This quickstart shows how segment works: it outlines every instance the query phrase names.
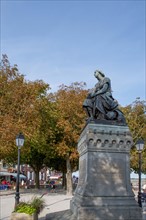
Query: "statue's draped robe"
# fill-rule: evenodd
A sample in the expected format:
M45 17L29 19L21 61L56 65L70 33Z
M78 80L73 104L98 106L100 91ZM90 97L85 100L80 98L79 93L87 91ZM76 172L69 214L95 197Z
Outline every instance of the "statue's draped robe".
M111 82L109 78L105 77L104 79L100 81L96 84L94 89L94 93L98 92L101 93L97 95L93 98L90 97L90 93L89 96L85 100L83 104L83 107L88 107L92 109L94 117L98 117L98 113L103 113L101 114L106 115L109 111L113 111L118 105L117 101L112 97L111 88ZM102 92L102 88L103 90L105 83L107 86L107 90Z

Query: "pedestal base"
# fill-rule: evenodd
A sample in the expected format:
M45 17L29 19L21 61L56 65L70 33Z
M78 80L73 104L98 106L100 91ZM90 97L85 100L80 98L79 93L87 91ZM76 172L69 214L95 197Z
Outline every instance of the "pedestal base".
M87 198L83 197L85 196L79 197L79 195L77 200L77 195L75 199L74 197L71 202L71 209L74 215L75 217L76 215L76 220L141 220L142 218L142 213L140 208L137 204L133 197L131 198L128 197L124 199L122 197L120 198L111 197L103 198L104 197L100 198L94 197L96 198L91 197L90 199L88 196L88 201L87 203ZM93 201L91 203L91 205L89 201Z
M134 194L132 191L130 180L130 175L129 154L132 143L132 139L131 135L127 126L124 126L88 124L81 134L80 139L78 143L78 150L80 155L79 162L79 181L76 189L75 194L71 202L71 210L76 218L78 220L142 220L142 214L141 209L138 205L134 198Z

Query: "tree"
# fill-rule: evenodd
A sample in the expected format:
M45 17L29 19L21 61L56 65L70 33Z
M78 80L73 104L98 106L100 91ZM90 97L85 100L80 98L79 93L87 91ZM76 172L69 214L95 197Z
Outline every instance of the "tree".
M0 145L1 157L0 159L10 156L11 152L15 151L15 145L14 143L16 135L21 131L24 133L26 138L32 138L40 121L39 120L38 113L35 108L39 103L40 98L42 97L49 88L49 84L46 84L42 81L29 82L25 81L24 76L20 74L16 65L11 67L6 55L4 55L0 67L0 85L1 89L0 94L0 110L1 108L0 117L0 121L2 126L0 128Z
M38 170L44 166L44 158L49 152L50 147L54 139L54 135L53 131L55 123L56 116L53 109L54 103L49 100L48 90L50 89L49 85L40 80L41 81L35 81L33 82L25 80L23 75L19 73L18 69L16 65L11 66L6 55L3 55L0 67L0 110L1 108L0 117L0 122L2 126L0 128L0 159L5 159L6 162L16 163L17 159L17 148L15 142L16 135L21 131L25 137L25 142L24 146L21 151L22 163L28 162L33 167L35 172L37 172L37 179L38 177ZM36 162L36 157L39 158L39 166Z
M34 146L31 144L29 151L29 156L25 159L23 158L23 161L27 164L28 164L33 168L35 175L35 186L38 190L40 188L39 179L39 173L41 169L45 167L44 161L46 156L45 153L41 152L38 151L40 150L38 150L40 146L38 146L38 149L36 145ZM24 155L23 153L23 157L26 156L26 154Z
M39 172L42 168L47 166L49 163L50 159L54 157L54 147L55 134L56 116L54 113L54 103L49 102L48 97L47 95L47 97L43 97L43 99L39 100L40 103L37 107L38 115L39 119L39 123L36 127L36 128L35 132L30 140L28 137L27 141L26 146L23 152L23 160L25 163L30 165L33 169L35 173L35 178L36 188L39 188Z
M133 139L133 146L131 152L131 168L135 171L137 172L138 170L138 153L135 146L136 146L137 139L138 140L142 138L144 140L145 144L144 151L143 149L142 156L142 170L145 174L146 172L146 106L145 101L141 101L138 97L133 103L127 106L122 108L123 113L124 112L126 119L128 125L132 135Z
M59 90L58 91L54 96L54 100L55 100L57 106L58 116L57 126L58 130L58 139L56 143L56 151L58 155L66 160L67 174L67 192L68 194L72 194L72 169L73 169L72 165L76 161L78 161L77 142L82 129L85 123L85 114L83 110L82 105L84 99L87 93L88 92L84 89L85 83L73 83L69 86L63 85L61 85Z

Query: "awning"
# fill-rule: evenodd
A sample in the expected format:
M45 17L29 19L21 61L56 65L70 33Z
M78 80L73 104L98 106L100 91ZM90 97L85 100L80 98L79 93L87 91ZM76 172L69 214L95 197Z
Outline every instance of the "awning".
M4 172L0 172L0 176L12 176L16 178L17 178L17 173ZM22 179L26 179L26 176L22 174L19 174L19 178Z
M58 176L49 176L49 179L53 180L57 180L63 177L62 176L62 175Z
M12 175L8 172L0 172L0 176L9 176Z

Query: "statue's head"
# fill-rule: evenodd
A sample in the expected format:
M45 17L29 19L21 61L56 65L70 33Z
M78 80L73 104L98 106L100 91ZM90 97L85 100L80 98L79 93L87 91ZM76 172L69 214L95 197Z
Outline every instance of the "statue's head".
M100 72L102 71L97 70L94 72L94 76L98 79L100 80L103 79L105 77L104 73Z

